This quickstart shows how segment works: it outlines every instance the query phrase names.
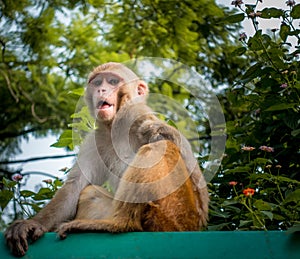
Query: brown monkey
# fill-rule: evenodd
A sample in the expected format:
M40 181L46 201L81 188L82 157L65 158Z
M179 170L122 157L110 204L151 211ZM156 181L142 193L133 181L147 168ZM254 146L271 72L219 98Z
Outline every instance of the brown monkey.
M65 238L67 232L86 231L106 231L113 232L136 231L190 231L197 230L206 225L208 210L208 194L205 181L187 140L174 128L159 120L145 103L148 90L147 84L139 79L131 70L119 63L107 63L94 69L89 77L86 92L86 102L91 112L97 119L97 129L87 137L80 149L76 163L70 172L64 185L46 207L31 219L15 221L7 230L5 234L7 244L15 255L24 255L28 248L28 239L36 240L47 231L57 231L61 238ZM106 192L101 186L107 181L112 189L111 193Z

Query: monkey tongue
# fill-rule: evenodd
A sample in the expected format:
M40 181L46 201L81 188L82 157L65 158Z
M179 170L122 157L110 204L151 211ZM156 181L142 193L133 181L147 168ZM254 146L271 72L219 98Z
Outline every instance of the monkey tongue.
M105 101L100 101L97 106L99 106L97 108L101 110L110 108L111 107L113 106Z
M112 105L105 103L99 107L102 111L102 109L107 109L111 107Z

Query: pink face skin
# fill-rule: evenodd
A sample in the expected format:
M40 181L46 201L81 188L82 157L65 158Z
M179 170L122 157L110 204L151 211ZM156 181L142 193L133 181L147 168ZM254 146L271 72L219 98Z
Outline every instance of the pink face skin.
M89 82L90 91L92 91L92 98L93 102L94 110L96 117L104 121L111 121L114 117L117 111L118 91L120 86L124 84L124 80L116 75L112 73L108 72L104 72L97 75Z

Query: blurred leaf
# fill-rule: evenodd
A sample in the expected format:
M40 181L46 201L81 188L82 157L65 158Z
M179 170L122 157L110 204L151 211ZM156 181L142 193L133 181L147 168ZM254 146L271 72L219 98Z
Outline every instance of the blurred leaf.
M227 174L236 173L250 172L251 171L251 167L247 166L238 166L238 167L231 169L227 169L226 172Z
M66 130L60 135L59 140L55 143L50 146L53 147L58 147L56 148L63 147L69 147L72 151L74 147L73 142L73 131L71 130Z
M286 203L293 202L298 203L300 200L300 189L298 189L288 195L287 196L284 201Z
M2 182L5 187L9 189L13 188L14 187L18 184L16 181L12 181L4 177L1 182Z
M254 36L249 38L248 45L249 49L253 51L257 51L266 49L269 47L271 40L270 36L266 35L267 34L262 34L262 33L259 29Z
M1 190L0 193L0 206L3 211L4 209L13 198L14 196L14 192L9 190Z
M53 191L52 191L48 188L41 188L33 197L33 199L37 201L42 200L50 199L52 198L54 194Z
M290 33L290 26L289 26L284 23L282 23L280 27L280 28L279 34L281 38L285 43L287 39L287 38Z
M280 104L276 104L271 106L264 111L278 111L285 110L289 109L294 108L296 107L297 103L278 103Z
M266 202L260 199L258 200L256 200L253 205L256 208L261 211L268 211L272 210L272 207Z
M300 133L300 129L295 129L297 130L293 130L291 133L291 134L293 137L297 137Z
M245 14L244 13L241 13L237 14L231 15L227 17L222 21L224 21L228 23L238 23L244 20L245 16Z
M290 14L293 19L300 19L300 4L296 5L295 5L292 10Z
M293 226L289 228L288 229L286 232L288 234L297 233L295 232L300 232L300 223L299 223L297 224L296 224Z
M243 55L246 51L247 49L245 47L241 47L237 49L235 49L232 53L232 55L237 55L238 56Z
M69 93L80 96L83 96L85 91L83 87L82 88L78 88L70 91Z
M32 196L36 194L35 193L31 191L27 190L24 190L20 191L20 193L22 196L27 198Z
M275 8L271 7L273 8L264 8L262 11L261 18L267 18L265 19L274 18L279 18L284 15L284 11L280 9Z
M249 82L255 78L261 75L262 73L262 64L258 63L255 64L248 69L244 74L241 79L242 82L245 83Z
M271 220L273 220L273 213L269 211L260 211L261 213L265 215Z

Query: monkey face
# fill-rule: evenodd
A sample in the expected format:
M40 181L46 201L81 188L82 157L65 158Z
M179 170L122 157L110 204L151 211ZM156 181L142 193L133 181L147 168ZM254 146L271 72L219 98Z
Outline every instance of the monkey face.
M85 99L91 113L94 117L108 125L112 122L119 109L129 101L138 100L140 101L145 99L148 93L148 85L143 81L139 80L137 76L128 68L118 63L111 63L113 62L101 65L95 68L89 76Z
M116 74L109 72L103 72L96 75L90 79L88 86L88 90L90 97L91 95L90 101L92 102L92 106L95 116L99 119L103 121L111 121L114 117L117 111L118 107L117 108L118 102L118 94L120 87L124 84L124 80Z

